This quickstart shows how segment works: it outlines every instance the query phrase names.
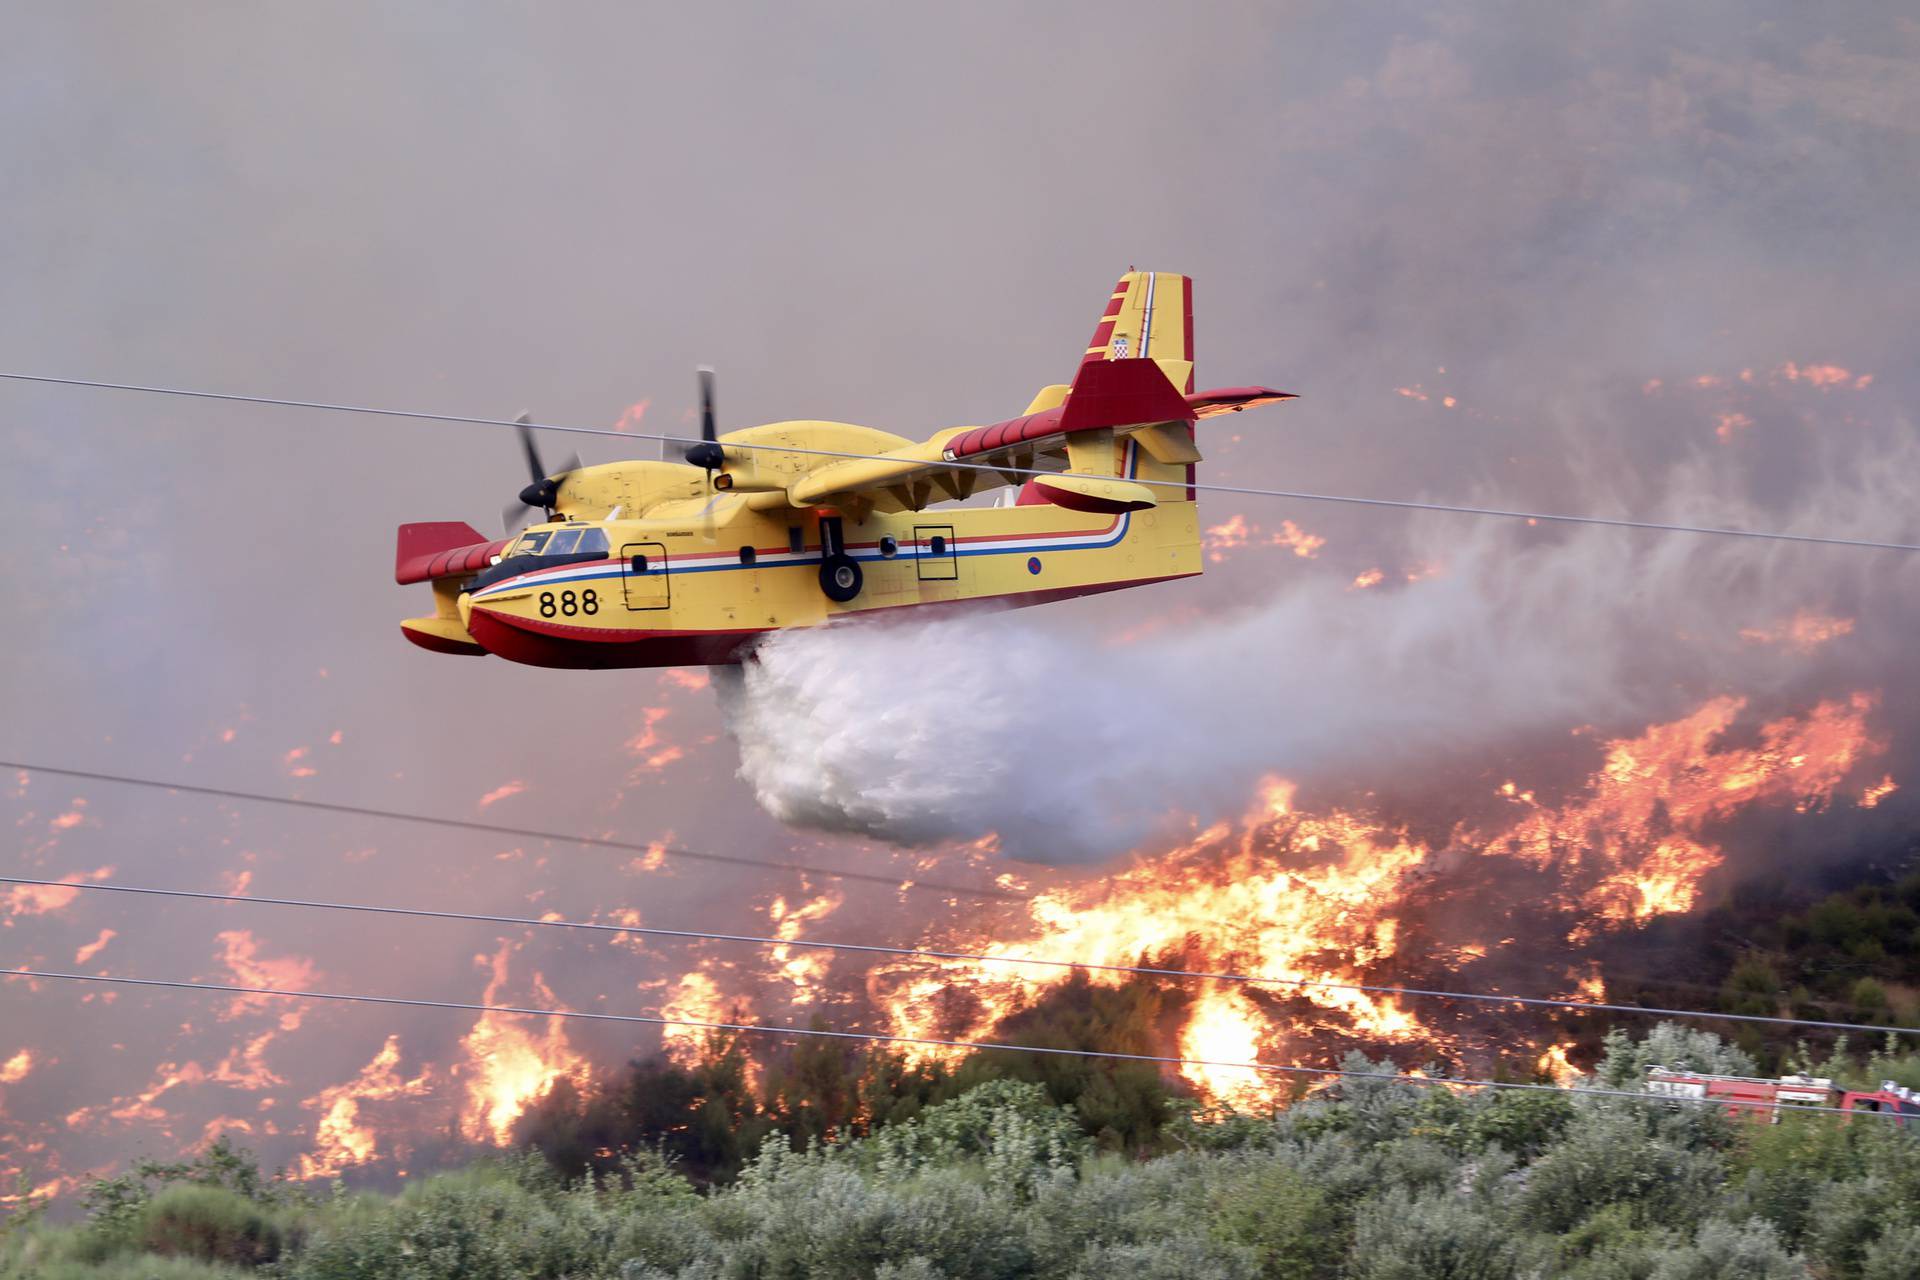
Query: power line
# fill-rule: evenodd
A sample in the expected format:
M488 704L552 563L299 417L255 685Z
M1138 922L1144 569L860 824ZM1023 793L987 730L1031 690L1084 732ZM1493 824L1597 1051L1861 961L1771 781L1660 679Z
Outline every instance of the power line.
M1725 1106L1726 1099L1684 1097L1608 1088L1578 1088L1478 1079L1462 1079L1245 1061L1230 1061L1030 1045L1004 1042L959 1040L746 1023L702 1021L659 1016L510 1006L401 997L269 988L175 980L124 977L21 969L3 969L0 976L62 980L251 995L595 1021L609 1023L688 1027L706 1030L796 1036L923 1047L1017 1052L1184 1067L1191 1066L1282 1074L1389 1081L1427 1087L1446 1086L1518 1090L1626 1098L1639 1101L1700 1103ZM1891 1116L1895 1113L1855 1112L1832 1106L1794 1106L1794 1111Z
M1151 977L1209 980L1266 986L1270 985L1495 1004L1600 1011L1845 1031L1920 1035L1920 1028L1837 1022L1551 998L1351 983L1228 972L1197 971L1166 967L1014 956L836 941L792 939L708 931L285 898L123 885L0 876L1 883L201 900L533 927L540 927L865 954L1093 971Z
M1450 504L1134 477L1133 482L1150 486L1259 497L1548 522L1886 550L1920 551L1920 544L1914 544L1747 529ZM588 427L271 397L109 381L0 372L0 379L34 383L124 391L189 398L470 425L529 428L551 432L690 445L700 442L686 437ZM887 455L728 441L726 448L773 451L838 459L892 461ZM973 471L1004 476L1073 476L1079 473L943 460L940 469Z
M757 868L779 870L886 885L897 892L909 887L958 895L1021 902L1028 901L1026 895L1000 889L956 885L908 877L813 866L805 864L594 837L345 804L14 761L0 759L0 767L90 781L168 791L454 829L526 840L537 840Z

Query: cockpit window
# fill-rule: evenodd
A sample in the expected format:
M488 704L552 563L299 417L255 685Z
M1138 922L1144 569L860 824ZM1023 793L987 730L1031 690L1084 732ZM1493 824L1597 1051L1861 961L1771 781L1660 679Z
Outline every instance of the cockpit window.
M569 554L574 550L581 531L574 529L562 529L554 532L552 538L539 553L544 556L553 556Z
M511 555L539 555L552 535L552 530L523 533L510 552Z
M593 553L604 555L610 554L608 537L604 529L595 527L582 530L576 549L577 554Z

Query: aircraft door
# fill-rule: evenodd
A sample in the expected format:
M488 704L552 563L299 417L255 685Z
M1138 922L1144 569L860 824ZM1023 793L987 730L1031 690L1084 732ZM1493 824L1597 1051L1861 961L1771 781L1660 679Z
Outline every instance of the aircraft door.
M956 581L959 577L953 525L915 525L914 536L917 547L915 560L918 579L922 581Z
M622 584L626 607L631 611L669 608L671 601L669 564L665 545L658 542L635 542L622 545Z

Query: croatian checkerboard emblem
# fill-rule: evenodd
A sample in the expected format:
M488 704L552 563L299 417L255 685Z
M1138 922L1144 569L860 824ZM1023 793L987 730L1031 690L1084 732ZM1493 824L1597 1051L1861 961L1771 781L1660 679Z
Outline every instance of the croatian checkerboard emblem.
M1129 353L1129 345L1126 335L1118 335L1112 340L1112 358L1117 359L1127 358Z

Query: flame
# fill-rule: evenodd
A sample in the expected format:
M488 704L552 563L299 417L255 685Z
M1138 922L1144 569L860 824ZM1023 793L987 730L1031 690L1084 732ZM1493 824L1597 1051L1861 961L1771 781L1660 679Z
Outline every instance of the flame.
M321 1090L305 1104L308 1109L318 1109L321 1114L315 1128L313 1150L299 1157L292 1174L296 1179L335 1178L349 1165L363 1164L375 1157L378 1145L374 1129L363 1120L360 1107L366 1103L421 1097L429 1091L431 1068L424 1068L418 1076L407 1080L399 1070L400 1051L398 1034L391 1034L375 1057L350 1081Z
M1195 1061L1182 1070L1205 1096L1239 1110L1252 1110L1270 1102L1272 1085L1265 1072L1221 1064L1257 1061L1265 1022L1239 989L1210 983L1194 1000L1178 1042L1181 1057Z
M1882 780L1863 789L1857 802L1860 808L1874 808L1886 797L1899 788L1889 773Z
M1269 777L1246 817L1202 831L1188 844L1108 879L1046 890L1030 900L1019 925L937 940L940 949L978 951L986 962L913 958L883 963L866 974L866 989L890 1034L937 1039L984 1039L998 1021L1030 1004L1074 970L1006 963L1012 957L1095 965L1141 965L1257 975L1272 982L1210 986L1195 995L1177 1034L1181 1056L1221 1062L1284 1061L1322 1035L1445 1046L1449 1037L1387 996L1338 984L1387 985L1364 976L1385 964L1433 958L1400 955L1401 911L1421 900L1437 850L1400 827L1345 809L1301 810L1292 783ZM1578 920L1569 940L1576 943L1696 905L1702 880L1723 858L1707 834L1711 824L1752 803L1784 803L1801 812L1827 803L1862 759L1885 748L1866 728L1874 697L1858 694L1764 723L1743 744L1733 741L1744 700L1713 698L1686 716L1598 745L1600 760L1583 785L1556 803L1511 780L1497 788L1503 816L1487 830L1460 827L1448 847L1541 868L1558 879L1554 906ZM1243 1108L1279 1098L1279 1082L1244 1068L1195 1066L1183 1072L1203 1098ZM1447 950L1457 968L1514 939L1462 940ZM721 991L705 973L684 980L706 1010L721 1007ZM1597 971L1569 977L1580 1000L1604 1001L1606 986ZM1081 969L1089 981L1117 986L1128 973ZM953 1060L960 1052L922 1047L914 1056ZM1572 1070L1550 1051L1542 1071Z
M685 1019L691 1023L709 1023L741 1020L731 1015L734 1007L721 993L719 984L705 968L685 973L677 982L671 995L661 1005L661 1016L671 1021L663 1030L663 1045L670 1057L684 1065L694 1065L701 1058L710 1033L708 1027L682 1024L670 1020Z
M883 964L869 974L868 990L895 1035L972 1040L1073 972L1065 968L1000 963L1002 956L1112 966L1144 964L1259 975L1277 984L1259 993L1304 1007L1285 1023L1264 1011L1256 1021L1252 993L1206 992L1195 1000L1181 1034L1182 1045L1207 1047L1206 1057L1223 1061L1252 1061L1263 1043L1284 1052L1290 1030L1327 1026L1389 1042L1427 1037L1428 1031L1391 996L1287 982L1354 983L1364 967L1395 954L1398 924L1378 907L1397 898L1430 851L1403 832L1337 809L1321 815L1295 812L1291 784L1270 778L1237 840L1233 823L1216 824L1157 862L1126 871L1108 881L1044 892L1028 903L1027 937L967 944L992 958L987 963L917 958ZM1274 1083L1244 1069L1190 1068L1188 1078L1205 1096L1245 1106L1252 1097L1271 1097ZM1081 969L1092 982L1118 986L1129 974ZM914 1056L952 1057L951 1051L926 1049Z
M1855 382L1854 375L1846 368L1833 364L1811 364L1802 366L1790 361L1778 367L1774 372L1775 376L1790 381L1804 381L1818 389L1824 390ZM1871 382L1871 375L1866 375L1857 385L1863 387Z
M644 398L626 407L614 424L613 429L617 431L636 430L642 423L651 403L650 398Z
M521 793L528 788L522 780L512 780L489 791L479 798L477 808L485 809L502 800Z
M74 962L76 966L88 964L117 934L115 930L103 927L94 942L82 946L75 953Z
M1809 654L1831 640L1848 635L1855 629L1855 619L1825 615L1802 609L1791 618L1767 627L1742 629L1739 633L1741 638L1752 643L1781 646L1794 654Z
M1550 1078L1556 1085L1569 1086L1583 1074L1570 1062L1568 1054L1573 1046L1570 1042L1553 1044L1537 1058L1535 1065L1536 1073Z
M563 1076L587 1077L586 1061L570 1047L562 1020L548 1018L540 1036L528 1031L525 1016L489 1012L483 1014L461 1042L466 1054L468 1100L461 1127L471 1137L504 1146L511 1142L512 1128L526 1106ZM510 944L503 944L491 958L480 957L477 962L488 966L491 974L482 1003L496 1004L507 981ZM533 980L534 991L547 1006L558 1003L537 972Z
M1377 585L1385 578L1382 570L1376 567L1364 571L1355 577L1351 585L1356 589L1367 589Z
M22 1048L3 1063L0 1063L0 1085L16 1084L25 1079L35 1066L35 1058L30 1048Z
M791 990L791 1001L796 1005L811 1004L819 995L818 985L831 966L832 957L827 951L776 946L770 951L770 960ZM789 908L784 897L775 897L768 912L775 926L775 936L785 941L798 940L805 925L831 914L843 902L843 893L833 890L795 908Z
M18 885L0 895L0 905L4 905L8 916L26 916L46 914L65 908L79 896L79 890L60 886L81 884L90 881L103 881L112 875L113 867L101 867L90 873L76 873L60 877L61 885Z
M642 729L625 743L625 750L639 762L629 777L629 782L636 780L642 773L657 770L682 758L685 753L678 745L663 743L657 727L672 714L667 707L646 707L642 709L643 721Z
M1290 520L1284 520L1278 531L1264 531L1241 514L1236 514L1220 524L1208 527L1203 534L1202 544L1210 562L1221 563L1229 552L1253 545L1264 545L1289 548L1299 558L1313 558L1326 542L1325 538L1305 531Z
M1735 411L1726 411L1718 415L1715 430L1716 436L1723 441L1729 441L1737 434L1754 425L1754 420L1747 414Z
M272 958L260 955L260 943L249 930L241 929L218 933L215 940L221 944L220 959L237 985L281 989L310 989L317 980L317 968L312 960L294 955ZM265 1007L271 996L246 994L237 996L230 1007L229 1017L247 1009ZM296 1005L282 1017L283 1024L297 1025L303 1013Z

